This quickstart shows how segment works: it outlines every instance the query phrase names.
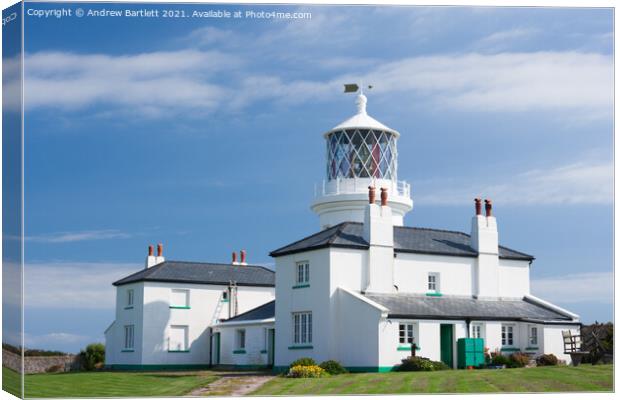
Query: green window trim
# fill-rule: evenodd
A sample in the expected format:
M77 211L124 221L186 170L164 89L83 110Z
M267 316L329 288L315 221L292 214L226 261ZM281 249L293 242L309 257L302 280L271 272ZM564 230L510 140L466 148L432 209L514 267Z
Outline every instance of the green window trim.
M224 303L228 303L229 301L229 299L222 299L221 302Z
M133 304L132 306L127 306L123 308L126 310L133 309L134 308Z
M401 345L397 347L397 351L411 351L411 346L407 346ZM421 350L421 348L420 347L416 345L416 351Z
M233 354L246 354L246 350L244 349L236 349L238 350L233 350Z
M188 353L191 351L189 350L168 350L169 353Z
M428 292L427 291L426 296L437 297L442 297L442 293L436 292Z
M311 286L309 285L311 284L306 283L302 284L298 284L293 286L292 289L306 288Z
M262 354L266 354L269 352L266 350L261 350L260 353Z
M172 309L191 309L191 307L189 306L182 306L170 305L169 308Z
M525 350L537 350L540 348L538 347L526 347Z
M294 345L287 348L290 350L308 349L313 349L313 345Z
M130 352L134 352L136 350L132 349L125 349L121 350L121 352L126 353Z
M502 351L520 351L520 348L512 347L503 347L499 350Z

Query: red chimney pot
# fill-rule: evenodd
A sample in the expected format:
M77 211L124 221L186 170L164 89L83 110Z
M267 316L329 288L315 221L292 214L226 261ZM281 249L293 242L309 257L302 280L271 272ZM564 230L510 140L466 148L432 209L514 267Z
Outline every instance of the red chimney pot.
M492 201L489 199L485 199L485 205L486 217L491 217L492 215Z
M163 246L160 242L157 246L157 256L160 257L163 255Z
M232 254L232 262L234 265L237 261L237 253L233 251Z
M245 250L241 250L240 255L241 253L241 263L244 264L246 263L246 252Z
M381 188L381 206L387 206L387 202L388 196L387 189L385 188Z
M154 249L153 245L149 245L148 248L148 256L153 256L154 250Z
M369 191L368 196L369 200L369 204L374 204L376 199L376 193L375 188L374 186L370 186L368 187Z
M481 204L482 200L479 198L475 198L475 209L476 215L480 215L482 214L481 209Z

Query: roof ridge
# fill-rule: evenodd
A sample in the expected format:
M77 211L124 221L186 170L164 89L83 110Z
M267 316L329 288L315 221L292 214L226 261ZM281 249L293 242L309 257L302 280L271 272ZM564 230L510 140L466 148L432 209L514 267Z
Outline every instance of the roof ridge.
M133 278L133 277L138 275L143 274L142 278L144 278L148 277L154 273L154 271L161 269L166 262L167 261L164 261L151 267L148 267L140 270L136 272L124 277L117 280L112 283L113 285L118 282L128 279Z
M418 230L433 231L438 232L455 233L470 237L470 235L464 232L452 230L423 227L400 226L395 226L394 228L398 228L414 230Z
M231 267L238 267L249 268L247 267L260 268L266 269L269 271L273 272L274 271L264 266L256 264L246 264L248 265L237 264L237 265L229 263L209 262L192 261L172 260L168 260L163 263L175 263L196 264L200 264L213 265Z
M331 245L332 244L333 244L336 239L336 238L340 237L340 235L343 231L347 224L349 224L348 220L335 226L336 227L338 227L334 235L331 236L327 243Z
M269 254L277 253L281 250L299 243L305 240L312 238L329 230L335 230L337 231L340 227L340 226L348 223L350 222L345 221L331 227L327 228L315 233L302 238L294 242L279 248L270 252Z

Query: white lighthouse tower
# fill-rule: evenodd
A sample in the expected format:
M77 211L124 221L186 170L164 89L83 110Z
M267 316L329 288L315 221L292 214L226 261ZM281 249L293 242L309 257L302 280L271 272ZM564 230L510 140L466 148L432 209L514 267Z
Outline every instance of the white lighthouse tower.
M392 209L394 226L403 226L404 215L413 208L409 183L397 180L397 141L400 135L397 131L390 128L368 115L366 109L367 99L361 91L356 100L358 113L325 133L327 152L326 179L315 191L315 198L311 206L312 210L319 215L322 230L345 221L364 222L364 211L368 201L368 186L374 186L378 192L380 188L386 188L388 192L388 204Z

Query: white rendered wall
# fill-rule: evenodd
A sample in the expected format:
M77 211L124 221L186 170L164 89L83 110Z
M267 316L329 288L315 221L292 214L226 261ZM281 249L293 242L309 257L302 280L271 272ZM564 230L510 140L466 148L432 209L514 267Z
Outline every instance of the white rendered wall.
M143 317L143 282L129 284L116 287L116 297L115 320L105 335L106 341L105 345L106 355L105 361L106 365L117 364L129 365L134 364L140 364L142 355L141 348L142 323ZM125 329L125 325L134 325L134 352L124 351ZM127 307L127 291L132 288L134 292L134 303L132 308Z
M331 318L336 315L330 313L330 307L332 300L332 294L330 290L330 275L329 271L330 255L330 250L327 248L283 256L276 258L276 331L275 366L287 366L293 361L301 357L311 357L320 362L329 358L330 348L330 340L333 336L335 329L332 325ZM292 323L292 313L311 311L313 320L313 336L312 349L288 349L293 346ZM296 284L295 278L296 262L308 261L310 265L310 276L309 287L293 289Z
M140 282L117 287L116 304L116 319L106 334L106 365L119 364L123 365L132 364L209 364L209 327L213 319L220 300L221 294L228 286L171 283L161 282ZM274 299L275 289L271 287L254 287L238 286L238 298L239 314ZM185 353L168 352L169 329L171 325L179 325L188 326L188 340L189 352ZM170 308L171 288L190 290L190 309L178 309ZM134 332L134 352L123 352L124 338L124 325L135 325ZM126 309L126 293L127 289L134 289L134 307ZM222 303L217 318L228 318L228 303Z
M474 266L475 258L432 255L397 252L394 260L395 278L395 283L398 287L399 293L414 293L423 294L428 292L427 277L429 272L440 272L440 293L447 295L461 295L470 296L473 294L472 287L473 278L472 273Z
M530 278L529 274L530 270L530 265L529 261L510 260L506 259L500 259L499 262L498 272L499 278L499 293L500 297L514 297L521 298L530 292Z
M570 330L572 335L576 335L580 333L580 329L579 325L546 325L544 328L544 348L541 350L546 354L554 354L559 359L565 361L567 365L571 364L570 355L564 353L564 349L562 331Z
M274 328L274 323L262 323L258 324L252 324L230 325L222 324L218 325L214 328L214 332L220 332L220 365L237 366L267 366L269 361L267 350L268 345L265 340L265 329ZM245 353L233 353L237 349L236 337L238 329L245 329Z

